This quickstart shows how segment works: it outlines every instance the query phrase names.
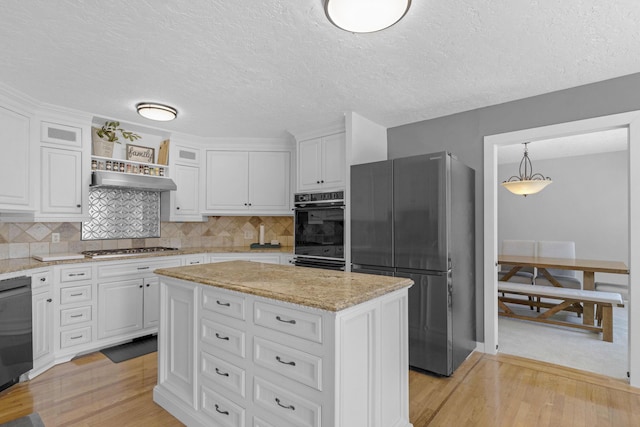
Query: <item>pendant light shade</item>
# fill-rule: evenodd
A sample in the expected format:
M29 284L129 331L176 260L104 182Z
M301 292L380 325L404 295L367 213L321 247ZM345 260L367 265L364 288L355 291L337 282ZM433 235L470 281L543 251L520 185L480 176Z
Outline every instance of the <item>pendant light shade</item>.
M336 26L344 30L355 33L366 33L378 31L390 27L402 19L409 9L412 0L324 0L324 6L325 12L329 20Z
M142 116L151 120L160 121L169 121L175 119L177 116L177 110L174 108L166 105L154 103L139 103L136 107L138 113Z
M524 143L524 155L519 167L519 175L510 177L508 180L504 181L501 185L514 194L526 196L530 194L535 194L543 190L547 186L552 183L551 179L539 173L533 173L532 164L528 154L527 143Z

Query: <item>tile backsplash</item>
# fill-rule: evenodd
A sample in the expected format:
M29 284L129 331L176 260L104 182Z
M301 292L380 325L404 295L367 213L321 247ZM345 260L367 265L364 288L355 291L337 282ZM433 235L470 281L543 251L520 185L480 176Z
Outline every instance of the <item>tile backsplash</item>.
M293 246L293 217L249 216L245 217L235 216L231 217L216 216L208 218L208 222L196 223L178 223L162 222L160 238L128 239L118 239L85 241L81 240L81 222L49 223L0 223L0 259L21 258L46 254L71 252L75 253L87 250L93 250L138 247L165 246L182 248L199 247L242 247L257 242L260 223L265 225L265 241L278 240L284 246ZM52 244L52 233L60 233L60 241Z

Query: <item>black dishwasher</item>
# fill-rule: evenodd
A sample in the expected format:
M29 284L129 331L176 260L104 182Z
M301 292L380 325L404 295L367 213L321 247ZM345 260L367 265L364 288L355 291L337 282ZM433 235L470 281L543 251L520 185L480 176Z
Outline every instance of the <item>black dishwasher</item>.
M32 331L32 316L31 277L22 276L0 281L0 392L18 382L21 374L25 373L33 368Z

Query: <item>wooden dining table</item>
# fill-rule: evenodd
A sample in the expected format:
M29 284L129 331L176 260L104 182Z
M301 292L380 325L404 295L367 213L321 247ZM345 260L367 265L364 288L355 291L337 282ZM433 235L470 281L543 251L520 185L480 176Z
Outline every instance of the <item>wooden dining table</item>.
M629 270L624 262L615 261L577 259L528 256L502 255L498 255L498 264L513 266L501 280L506 282L521 269L525 267L535 267L551 283L558 288L563 286L549 273L548 269L583 271L583 290L595 290L595 273L629 274ZM584 303L583 310L583 324L588 325L594 325L594 307L593 303Z

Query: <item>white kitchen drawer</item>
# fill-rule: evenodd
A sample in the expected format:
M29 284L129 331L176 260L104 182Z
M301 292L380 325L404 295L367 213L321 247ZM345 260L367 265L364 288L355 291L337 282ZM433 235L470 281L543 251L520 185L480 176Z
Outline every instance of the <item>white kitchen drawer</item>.
M120 279L124 276L141 275L151 275L155 269L175 267L181 266L181 261L178 257L171 259L165 259L159 260L155 259L141 260L134 262L112 264L98 266L97 275L99 279L114 278Z
M189 255L184 257L184 261L183 265L187 266L192 265L200 265L205 263L205 257L204 253L199 255Z
M245 356L245 332L218 323L205 318L201 318L201 341L212 345L234 355L244 358Z
M91 326L86 326L86 327L65 331L60 332L60 348L66 348L87 343L91 341Z
M219 291L215 288L211 287L202 289L202 308L205 310L211 311L232 317L241 320L245 320L245 298L240 296L234 295Z
M92 306L81 306L83 307L78 307L60 310L60 326L66 326L70 325L84 322L92 320Z
M91 270L92 270L91 266L82 266L80 267L65 267L60 269L60 282L72 282L77 281L88 280L92 278Z
M223 386L228 390L244 398L245 396L245 370L222 360L202 350L201 355L201 372L204 378L208 378L216 384Z
M51 278L52 274L50 270L46 270L48 271L44 271L31 274L32 284L32 291L40 288L45 288L51 284Z
M254 337L254 362L259 365L298 382L322 391L322 359L318 357L277 343L257 337Z
M91 301L92 299L91 284L77 286L61 288L60 291L60 304L62 305L80 302Z
M265 327L315 342L322 343L322 316L318 314L313 314L290 308L261 302L255 302L254 307L254 323Z
M245 427L245 409L222 396L206 386L202 384L201 389L201 395L202 411L210 417L214 421L213 425L218 425L226 427Z
M321 424L321 406L302 397L294 392L286 390L257 376L254 379L254 402L259 406L299 427L319 427Z

